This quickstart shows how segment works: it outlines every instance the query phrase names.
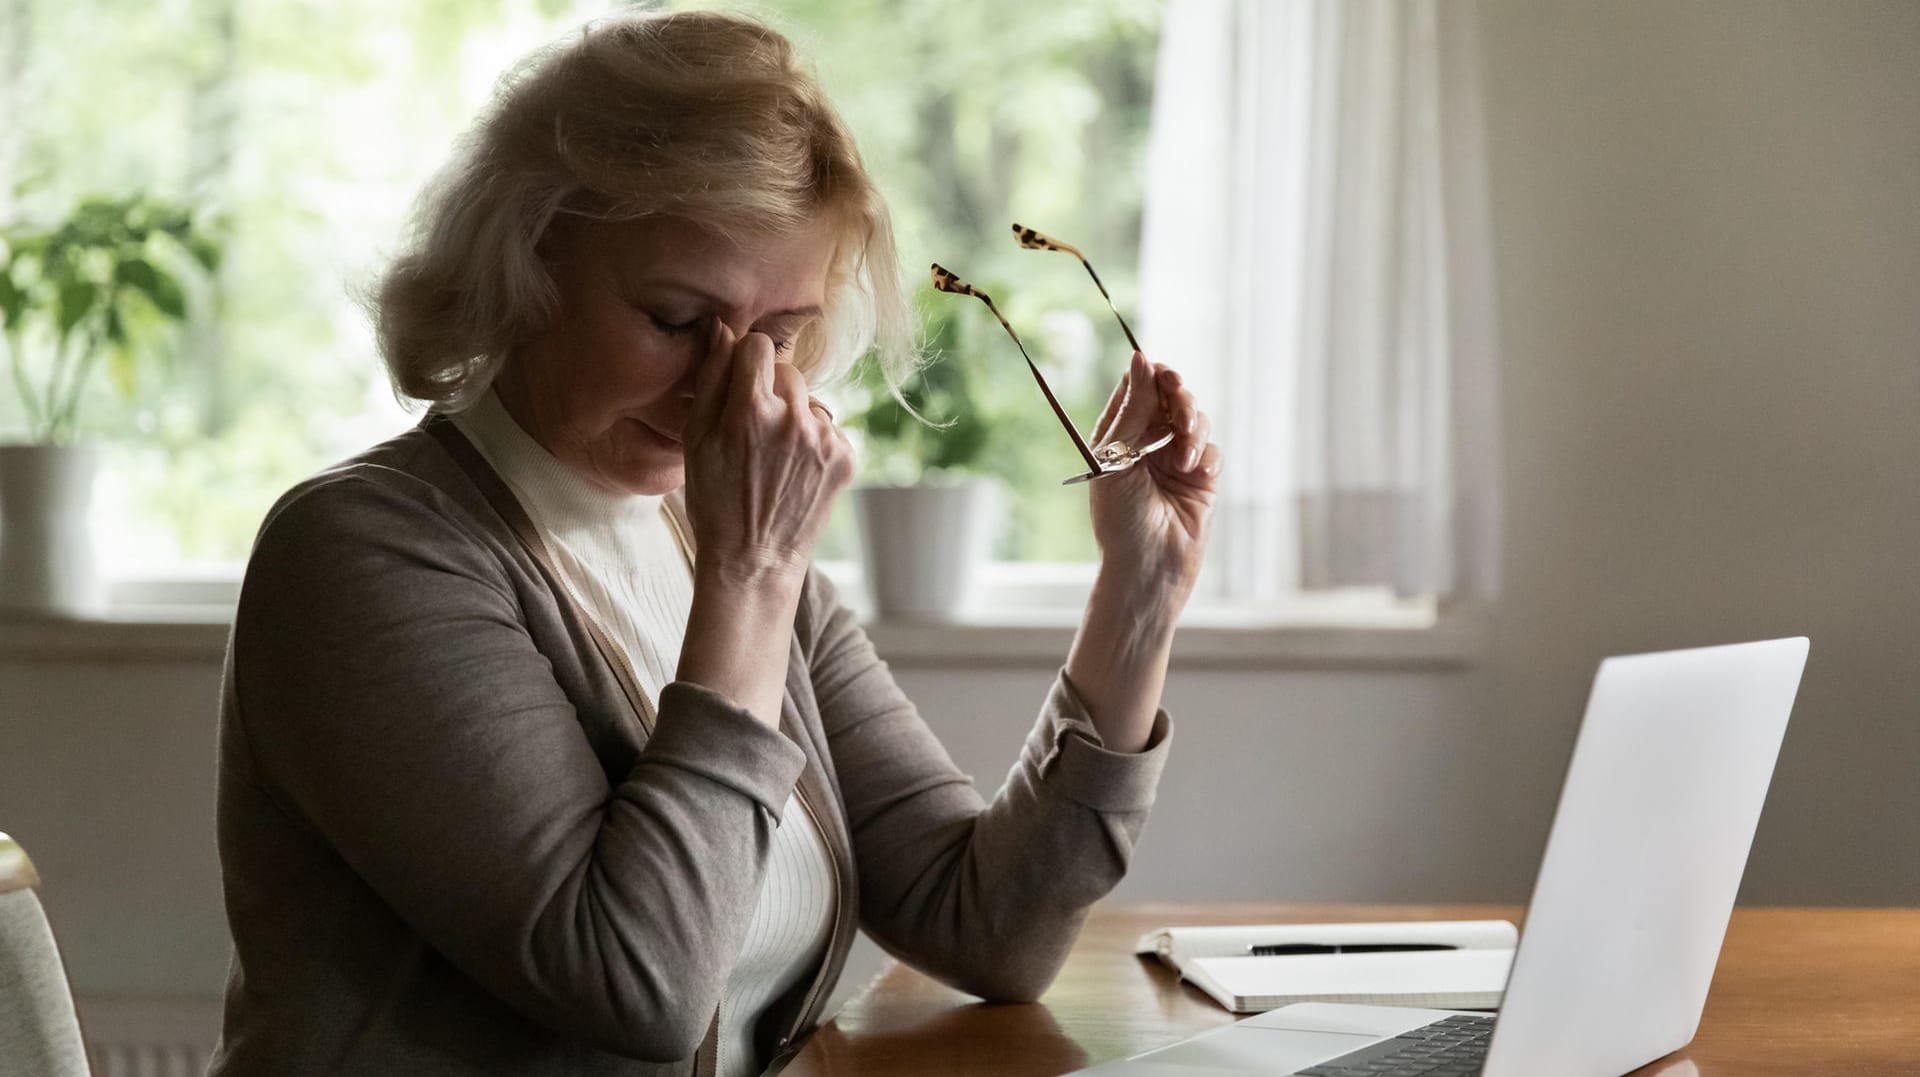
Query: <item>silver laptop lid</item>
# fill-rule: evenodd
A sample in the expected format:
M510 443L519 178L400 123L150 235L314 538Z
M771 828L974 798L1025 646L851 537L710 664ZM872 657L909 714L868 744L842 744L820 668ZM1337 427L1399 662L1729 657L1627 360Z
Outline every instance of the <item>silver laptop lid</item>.
M1606 659L1596 677L1547 844L1483 1077L1617 1077L1686 1044L1696 1031L1806 657L1806 638L1780 640Z

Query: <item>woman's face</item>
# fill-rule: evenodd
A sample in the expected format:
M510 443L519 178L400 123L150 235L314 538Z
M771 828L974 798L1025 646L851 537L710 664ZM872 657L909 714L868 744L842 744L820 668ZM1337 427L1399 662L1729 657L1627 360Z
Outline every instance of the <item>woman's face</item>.
M696 373L708 349L713 318L720 318L737 336L759 331L772 339L778 359L791 361L802 332L817 332L834 248L833 236L825 226L794 238L753 241L739 246L688 222L663 218L613 223L572 218L556 225L543 245L558 291L558 313L549 326L513 353L494 384L503 404L523 429L565 465L604 488L631 494L665 494L684 484L682 433L690 410Z

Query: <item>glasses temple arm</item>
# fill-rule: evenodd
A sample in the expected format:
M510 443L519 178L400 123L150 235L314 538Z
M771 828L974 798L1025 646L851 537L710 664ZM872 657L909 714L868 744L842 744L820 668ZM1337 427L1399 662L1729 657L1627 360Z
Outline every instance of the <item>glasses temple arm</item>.
M1134 351L1139 352L1143 351L1132 330L1118 309L1104 285L1086 258L1075 253L1108 303L1110 309L1118 321L1126 337Z
M1029 354L1017 334L991 300L983 293L976 293L994 315L1020 350L1030 370L1057 417L1070 436L1077 450L1093 472L1099 472L1101 468L1099 461L1084 441Z

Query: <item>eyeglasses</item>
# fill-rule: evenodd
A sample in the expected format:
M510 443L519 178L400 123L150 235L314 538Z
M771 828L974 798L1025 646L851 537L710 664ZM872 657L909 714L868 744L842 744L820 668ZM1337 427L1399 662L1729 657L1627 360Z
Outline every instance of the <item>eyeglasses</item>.
M1175 437L1171 429L1139 446L1132 446L1117 438L1110 438L1098 446L1090 448L1075 426L1014 330L988 294L936 263L931 265L932 283L938 291L978 298L987 306L1019 349L1054 413L1088 467L1088 472L1065 479L1063 485L1083 482L1128 470L1149 454L1169 444ZM1029 249L1058 251L1074 255L1085 268L1105 299L1134 350L1141 350L1136 338L1088 260L1074 247L1016 223L1011 228L1021 246Z

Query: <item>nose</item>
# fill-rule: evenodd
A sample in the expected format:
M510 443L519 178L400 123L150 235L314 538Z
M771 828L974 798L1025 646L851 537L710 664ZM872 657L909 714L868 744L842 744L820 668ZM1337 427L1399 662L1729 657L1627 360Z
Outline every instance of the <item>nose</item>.
M706 359L706 354L703 348L696 361L688 366L677 387L677 399L683 403L690 404L696 397L695 389L700 369ZM750 322L737 325L722 318L719 323L728 329L731 339L736 343L750 333L754 331Z

